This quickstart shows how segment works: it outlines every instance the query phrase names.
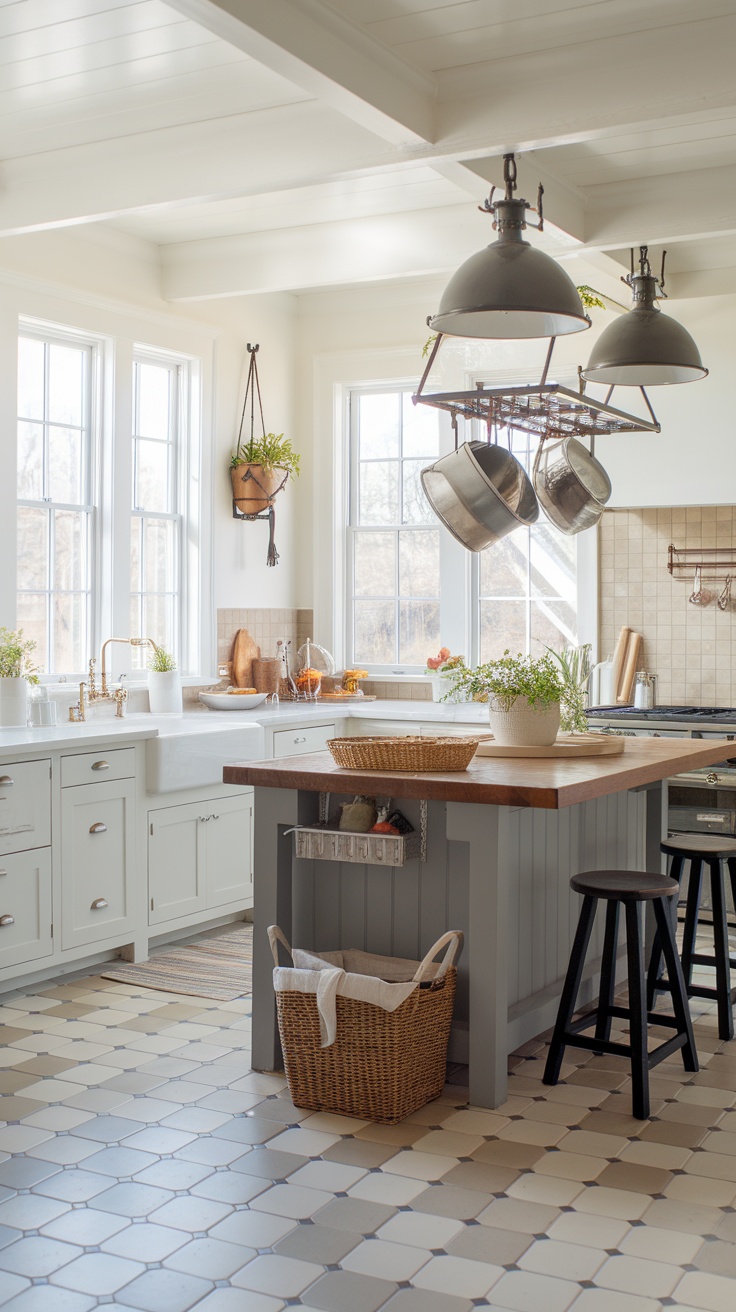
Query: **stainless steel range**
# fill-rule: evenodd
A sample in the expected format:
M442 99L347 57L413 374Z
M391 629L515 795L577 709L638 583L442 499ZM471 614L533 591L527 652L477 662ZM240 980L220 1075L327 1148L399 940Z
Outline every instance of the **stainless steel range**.
M616 706L591 708L587 713L592 726L601 731L630 736L645 736L707 738L724 738L734 742L733 757L714 767L692 771L669 780L669 806L668 825L670 832L710 832L736 836L736 708L665 706L647 710Z

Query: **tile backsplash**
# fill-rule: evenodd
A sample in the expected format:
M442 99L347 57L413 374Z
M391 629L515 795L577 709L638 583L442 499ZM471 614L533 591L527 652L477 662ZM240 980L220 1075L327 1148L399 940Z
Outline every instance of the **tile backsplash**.
M600 586L599 659L612 652L622 624L641 632L644 641L639 666L658 675L657 701L662 704L736 705L736 597L723 612L715 602L726 578L703 578L703 586L712 592L712 601L701 607L689 603L694 581L694 568L671 577L667 567L669 544L688 549L716 547L736 550L736 507L702 507L610 510L604 513L600 527L599 580Z
M294 658L299 647L308 638L313 638L313 611L309 609L282 608L238 609L224 608L217 611L217 655L218 665L229 660L233 638L238 629L245 627L258 645L263 658L275 656L277 640L291 641L291 650Z

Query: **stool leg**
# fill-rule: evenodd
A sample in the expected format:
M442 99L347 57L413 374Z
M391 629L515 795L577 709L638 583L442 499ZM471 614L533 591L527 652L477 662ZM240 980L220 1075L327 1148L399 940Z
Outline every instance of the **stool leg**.
M563 988L543 1078L544 1084L557 1084L565 1048L564 1036L574 1013L587 951L589 944L595 916L597 899L585 894L572 948L570 961Z
M692 958L694 953L698 921L698 916L701 892L703 861L697 858L691 858L690 865L682 953L682 967L685 983L688 993L692 984L693 962Z
M686 1034L687 1040L682 1050L683 1063L686 1071L697 1071L699 1067L687 995L671 919L671 908L666 905L667 899L662 898L654 901L653 905L655 918L661 940L678 1032ZM677 901L672 897L671 902Z
M736 858L728 858L727 862L734 909L736 912Z
M632 900L625 903L627 944L632 1091L632 1115L638 1119L647 1119L650 1114L648 1055L647 1044L647 1022L643 952L639 911L639 904Z
M616 955L618 936L619 910L620 905L616 900L607 902L604 943L602 957L598 1011L594 1036L607 1042L610 1038L611 1028L611 1018L610 1011L614 998Z
M662 961L662 940L658 927L653 940L647 977L647 1006L649 1011L653 1010L655 1005L655 997ZM684 859L680 854L672 857L669 875L679 883L681 882ZM677 898L672 898L672 910L673 924L676 925L677 907ZM736 870L733 878L736 880Z
M713 915L713 926L715 957L719 1039L730 1040L734 1035L733 1017L730 994L731 992L728 935L725 908L723 869L720 859L709 862Z

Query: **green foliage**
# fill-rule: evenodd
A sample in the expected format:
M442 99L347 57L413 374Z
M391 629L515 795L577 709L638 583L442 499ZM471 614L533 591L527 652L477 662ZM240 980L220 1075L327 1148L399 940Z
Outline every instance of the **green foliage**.
M434 345L439 334L433 334L428 338L423 347L421 354L422 358L426 358Z
M285 439L283 434L266 433L261 438L254 436L247 442L239 444L230 461L231 469L246 464L260 464L269 475L277 468L285 471L290 476L296 478L300 472L300 456L293 451L291 440Z
M511 709L518 697L525 697L530 705L542 708L561 701L563 685L554 663L549 654L536 659L519 654L513 658L507 648L503 657L469 669L466 665L461 667L449 693L441 700L445 700L453 693L463 692L471 700L491 703L493 709L507 711Z
M161 647L156 647L149 656L148 665L149 670L157 672L170 672L177 669L177 663L173 655Z
M24 678L30 683L37 684L39 681L35 666L29 662L30 653L36 649L36 642L31 639L23 640L23 630L12 631L4 627L0 627L0 677Z
M560 666L563 687L561 702L561 727L564 732L589 732L589 727L586 717L586 693L591 671L591 655L592 647L590 643L580 646L567 648L561 654L548 647L547 650Z
M592 288L586 285L577 286L577 290L584 307L587 309L595 308L606 309L606 306L600 295Z

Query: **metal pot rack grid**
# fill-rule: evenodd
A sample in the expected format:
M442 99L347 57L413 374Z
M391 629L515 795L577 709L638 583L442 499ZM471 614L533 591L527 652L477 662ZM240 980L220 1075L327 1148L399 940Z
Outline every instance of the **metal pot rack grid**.
M548 438L585 437L593 444L596 437L627 432L660 432L661 428L644 387L640 388L650 417L642 418L610 405L611 386L603 402L585 394L585 384L579 367L580 386L578 391L547 379L555 338L551 339L540 382L528 385L509 385L487 388L480 384L473 390L424 394L423 389L437 355L443 336L438 334L417 391L412 398L414 404L421 403L451 413L457 443L457 417L480 420L489 430L502 428L524 432L543 440Z
M724 581L730 576L736 576L736 547L712 547L678 548L671 543L668 547L668 572L675 578L691 577L697 572L702 580Z

